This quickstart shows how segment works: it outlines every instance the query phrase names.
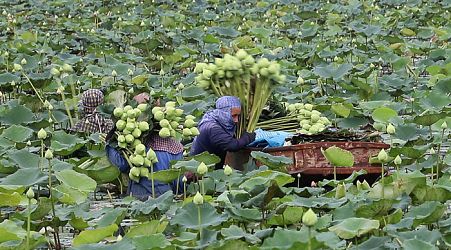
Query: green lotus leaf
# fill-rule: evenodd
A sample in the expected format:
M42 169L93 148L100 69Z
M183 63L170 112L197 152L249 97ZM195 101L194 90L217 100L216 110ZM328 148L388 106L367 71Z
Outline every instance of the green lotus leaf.
M438 247L430 243L417 239L411 239L403 242L403 245L404 249L415 250L421 250L425 249L432 250L438 250Z
M167 221L159 222L161 221L156 220L152 220L146 222L135 225L134 225L130 228L126 234L126 236L130 238L138 236L150 236L156 234L162 233L165 229L168 223Z
M331 110L336 114L342 117L347 118L349 115L351 111L351 109L347 106L344 105L340 103L339 104L335 104L331 105Z
M379 228L380 224L378 220L373 220L362 218L358 218L354 217L352 218L348 218L344 220L338 224L329 228L329 230L337 234L340 238L345 239L351 239L363 235Z
M408 213L404 214L406 218L410 218L409 217L414 219L413 226L414 227L415 227L421 224L425 224L437 222L443 215L446 209L446 206L439 202L435 201L429 201L417 206L411 207Z
M60 202L72 205L84 203L88 197L88 193L79 190L71 187L65 184L61 184L54 187L54 189L57 193L57 196Z
M205 227L217 225L227 220L227 215L223 214L218 214L213 206L208 203L205 203L201 205L197 205L193 203L189 203L178 210L175 216L171 221L171 224L176 224L192 229L196 229L200 226ZM201 219L201 223L199 226L198 210L197 212L198 206L200 209Z
M354 157L352 153L348 151L335 146L332 146L324 150L321 148L322 153L331 164L338 167L352 167L354 164Z
M6 138L12 141L17 142L23 142L30 138L30 137L33 133L33 130L29 128L21 126L22 125L13 125L11 126L2 132L1 136Z
M20 204L22 198L20 194L16 192L12 193L0 193L0 207L6 206L10 206L11 207L16 206Z
M133 244L136 248L137 250L154 249L163 249L171 245L171 244L162 233L158 233L156 234L141 236L133 237L132 240Z
M390 108L384 107L379 107L381 108L377 108L372 112L372 116L373 120L379 122L384 123L388 123L390 119L397 116L397 112L394 110Z
M96 243L104 239L105 237L112 236L114 232L119 228L116 224L113 224L108 226L83 231L73 239L73 246L79 246L85 244Z
M259 161L263 164L269 167L270 169L277 170L284 172L286 172L286 166L293 164L292 159L284 156L274 156L270 154L264 152L258 151L251 151L251 156L255 159Z
M75 135L68 134L62 130L57 130L59 131L55 131L51 139L51 149L52 149L57 153L61 155L69 155L71 154L82 147L86 141L80 138Z
M84 192L90 192L94 191L97 185L95 181L87 175L79 173L73 170L68 169L66 170L60 171L55 173L55 177L62 183L74 189Z
M48 176L43 174L42 172L34 168L29 168L25 169L21 169L17 170L14 174L9 175L1 180L1 184L4 185L30 186L47 180Z

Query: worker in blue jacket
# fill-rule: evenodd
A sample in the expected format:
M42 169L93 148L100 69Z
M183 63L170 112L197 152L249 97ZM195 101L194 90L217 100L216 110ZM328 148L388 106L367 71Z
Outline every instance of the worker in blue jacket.
M223 167L227 151L236 152L255 140L255 133L251 133L245 132L239 139L235 137L236 128L241 114L241 104L239 98L232 96L222 96L216 102L216 109L210 111L205 114L199 123L198 127L200 134L194 139L190 153L192 155L196 155L201 153L207 151L220 157L221 161L220 163L216 164L215 168L219 169Z
M184 149L181 143L171 138L163 138L158 135L158 133L153 133L143 140L143 142L147 149L152 148L156 154L158 162L153 165L154 172L169 169L171 160L181 160L183 157L183 153ZM152 185L151 180L145 177L140 177L139 183L131 180L130 180L128 184L127 194L131 195L141 200L146 200L152 196ZM106 149L106 154L111 163L119 168L122 173L128 174L130 170L130 166L119 150L107 144ZM183 185L180 179L169 184L157 181L154 181L155 193L156 197L166 192L172 190L174 194L177 192L176 188L179 187L178 193L183 193ZM148 101L150 97L140 94L134 98L138 103L142 103Z

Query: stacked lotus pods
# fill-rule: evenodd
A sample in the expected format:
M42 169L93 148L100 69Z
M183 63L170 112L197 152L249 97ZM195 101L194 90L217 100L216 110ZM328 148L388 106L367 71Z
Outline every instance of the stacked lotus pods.
M191 115L187 115L183 120L183 110L175 107L175 102L167 102L164 107L155 107L152 109L152 113L156 121L158 121L161 128L159 132L159 136L163 138L172 137L176 137L177 130L181 132L184 138L189 139L192 137L196 136L200 133L196 127L195 117Z
M116 123L118 145L126 155L131 165L131 169L129 173L130 179L139 182L140 177L150 177L149 173L149 169L154 163L158 162L155 152L150 148L146 152L146 148L141 139L150 128L148 121L139 121L138 118L143 114L150 113L150 107L146 104L140 104L135 108L129 105L122 108L115 108L113 112L114 116L119 119ZM199 134L199 132L195 126L194 116L186 116L186 120L183 119L183 110L175 108L175 102L169 102L163 107L156 107L152 108L153 120L158 122L161 128L158 132L159 136L164 138L171 137L176 138L177 133L183 133L183 137L190 138ZM183 125L179 125L180 121ZM155 125L152 129L156 129Z
M135 108L131 107L133 106L128 105L123 108L115 108L113 112L114 116L119 119L116 123L116 128L118 132L118 136L117 139L119 148L125 148L129 147L134 149L137 146L141 144L142 145L140 138L143 132L149 131L149 125L147 121L137 121L137 119L141 114L141 113L146 111L147 107L147 104L140 104Z
M271 61L266 58L260 58L256 60L244 50L240 49L235 55L225 54L223 58L215 58L214 63L197 63L194 71L197 75L195 78L196 82L200 87L212 90L218 96L236 96L241 100L242 106L242 120L239 126L239 134L245 131L253 131L256 127L258 120L263 109L275 86L285 81L285 75L281 74L281 69L280 64L275 61Z
M289 104L286 109L292 114L298 114L297 118L299 122L301 128L300 133L310 135L319 133L325 130L325 128L331 124L327 117L322 116L321 112L314 109L312 104L294 103L296 104Z

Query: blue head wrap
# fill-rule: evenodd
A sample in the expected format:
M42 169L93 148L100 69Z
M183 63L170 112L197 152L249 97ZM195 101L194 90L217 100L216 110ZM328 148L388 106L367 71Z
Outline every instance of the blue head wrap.
M210 111L205 114L200 122L199 121L198 127L201 128L205 124L213 122L218 124L224 128L228 132L231 134L234 134L236 126L233 120L231 113L231 108L241 107L241 104L239 98L232 96L223 96L216 101L216 109Z

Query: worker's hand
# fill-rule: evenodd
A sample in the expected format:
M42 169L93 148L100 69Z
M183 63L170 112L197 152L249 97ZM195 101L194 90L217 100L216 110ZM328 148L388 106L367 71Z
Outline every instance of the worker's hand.
M133 98L138 104L144 103L147 103L150 99L149 95L146 93L142 93L137 95Z
M104 133L100 133L99 136L99 141L102 143L106 143L106 134Z
M244 136L248 138L249 143L253 142L255 140L256 134L255 132L250 132L252 133L246 132L244 132L242 136Z

